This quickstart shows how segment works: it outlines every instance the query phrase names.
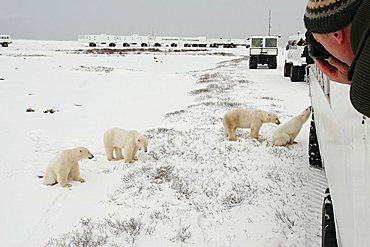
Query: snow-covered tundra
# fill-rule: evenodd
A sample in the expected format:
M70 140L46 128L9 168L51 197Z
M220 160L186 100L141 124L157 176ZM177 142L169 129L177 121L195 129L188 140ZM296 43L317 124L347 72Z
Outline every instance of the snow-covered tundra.
M308 126L304 125L296 139L298 144L287 147L272 146L271 136L278 126L272 123L260 127L258 140L250 138L248 129L237 129L238 141L230 142L224 137L223 116L234 107L259 109L277 114L283 123L309 105L308 88L305 83L292 84L281 75L283 56L279 55L278 69L270 70L263 67L252 71L248 69L247 49L199 51L146 51L128 52L110 49L89 51L75 42L17 41L10 47L0 51L0 110L1 114L0 187L1 246L244 246L318 246L320 235L320 209L316 215L307 187L309 171L307 157ZM80 173L89 183L70 182L73 186L68 190L59 186L44 186L38 176L59 151L77 146L86 146L96 156L91 160L80 161ZM102 137L104 132L115 126L125 129L136 129L149 139L148 153L137 152L138 160L128 166L121 160L107 162Z

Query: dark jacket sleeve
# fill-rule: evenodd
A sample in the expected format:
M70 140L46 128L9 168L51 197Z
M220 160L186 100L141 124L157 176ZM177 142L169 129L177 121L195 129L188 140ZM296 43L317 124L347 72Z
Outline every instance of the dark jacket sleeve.
M369 12L370 8L370 0L364 0L361 5L352 23L351 40L352 49L355 55L355 57L350 67L348 75L348 79L352 81L350 92L350 100L355 109L364 115L370 118L370 16Z
M353 74L352 80L352 84L350 90L350 98L351 102L355 109L364 115L370 118L370 38L369 36L363 48L361 54L357 59Z

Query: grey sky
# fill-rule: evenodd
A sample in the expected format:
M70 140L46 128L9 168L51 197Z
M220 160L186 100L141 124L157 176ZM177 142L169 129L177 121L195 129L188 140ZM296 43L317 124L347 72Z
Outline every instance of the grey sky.
M78 34L98 34L102 33L122 35L129 35L135 33L142 35L154 33L159 36L205 36L213 38L221 37L226 38L244 38L254 34L266 34L268 30L268 13L270 8L272 12L271 21L273 34L280 34L284 40L289 35L304 30L303 15L306 4L306 0L199 0L154 0L150 1L138 0L61 0L57 1L51 0L0 0L0 33L9 34L16 39L76 40Z

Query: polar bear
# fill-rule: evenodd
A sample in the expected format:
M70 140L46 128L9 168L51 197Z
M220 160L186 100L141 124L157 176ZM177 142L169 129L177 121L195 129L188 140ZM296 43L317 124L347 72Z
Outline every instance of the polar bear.
M299 133L303 125L308 119L311 113L311 106L307 108L304 111L298 115L294 117L284 124L277 129L274 133L272 137L273 145L278 146L285 146L289 144L291 145L292 144L296 143L294 140Z
M271 123L280 124L279 118L276 114L257 109L249 109L237 108L233 109L226 113L223 119L223 123L225 130L226 137L228 137L230 141L236 141L236 128L251 128L250 136L253 138L258 139L260 129L263 123Z
M147 148L148 142L147 138L135 130L127 130L119 128L112 128L104 133L104 145L107 159L110 161L115 160L120 160L124 159L124 163L131 163L137 160L136 154L139 148L144 149L145 152L147 152ZM115 159L113 155L113 150L115 151L116 157ZM122 149L124 149L124 158L122 153Z
M57 183L64 187L70 187L73 186L67 182L70 180L79 181L82 183L86 181L80 175L79 166L78 161L82 159L90 159L95 158L88 149L84 147L78 147L71 149L67 149L61 152L54 158L50 162L46 170L43 183L46 185L54 185Z

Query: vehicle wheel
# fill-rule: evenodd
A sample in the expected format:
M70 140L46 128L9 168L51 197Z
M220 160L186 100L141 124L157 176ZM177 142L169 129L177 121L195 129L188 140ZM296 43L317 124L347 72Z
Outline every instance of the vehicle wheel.
M335 226L334 216L332 202L329 189L328 187L325 192L325 194L322 211L322 246L325 247L337 247L336 233Z
M289 77L290 76L290 72L292 64L290 63L285 63L284 66L284 77Z
M320 152L319 145L317 138L316 129L314 119L314 115L312 112L312 118L310 126L309 143L309 164L314 167L318 167L322 168L322 161Z
M8 43L2 43L3 48L4 47L8 47Z
M304 79L304 67L302 66L291 66L290 73L290 79L292 82L303 81Z
M117 45L115 43L111 43L110 42L109 47L115 47Z
M253 56L251 56L249 60L249 69L257 69L257 57Z
M276 57L270 57L268 61L268 65L269 69L275 69L277 68L277 64Z
M94 43L89 43L89 47L96 47L96 44Z

